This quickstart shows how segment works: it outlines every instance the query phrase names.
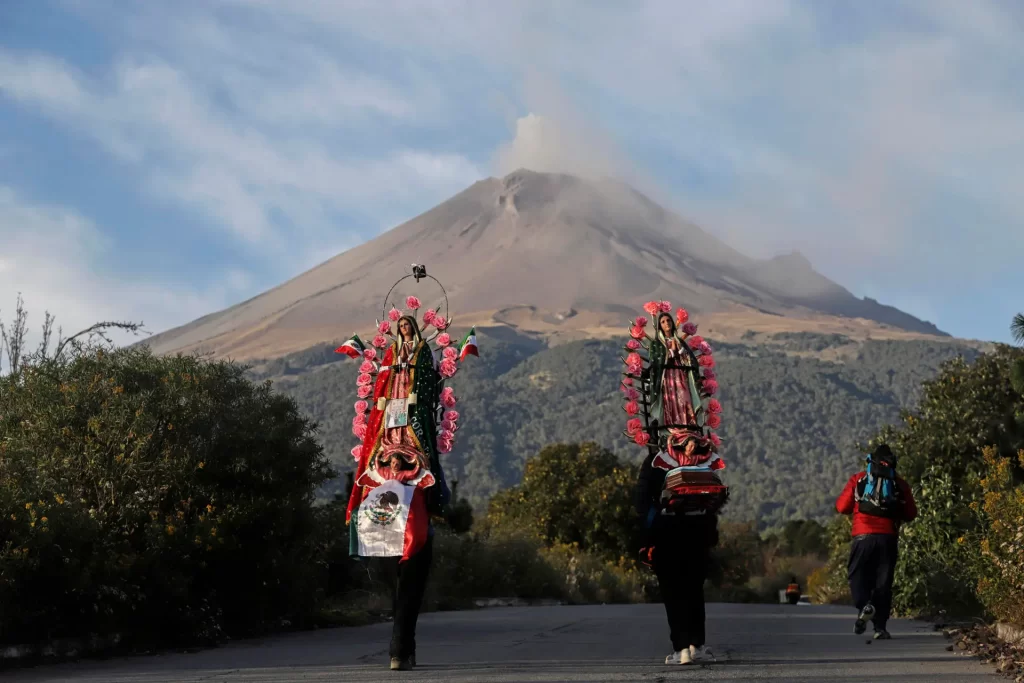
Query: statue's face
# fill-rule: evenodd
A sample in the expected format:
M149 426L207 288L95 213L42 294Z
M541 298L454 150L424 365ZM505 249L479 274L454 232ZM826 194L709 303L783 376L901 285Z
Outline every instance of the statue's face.
M403 483L413 480L425 469L429 469L429 461L426 455L408 446L385 446L382 452L376 456L372 465L381 480L396 480Z
M691 439L686 442L684 449L684 454L688 456L693 454L696 449L696 441L693 439Z
M670 335L672 332L672 319L668 316L661 316L659 320L659 325L662 332L666 335Z
M412 324L406 319L402 319L399 323L399 331L404 340L408 340L412 339L413 335Z

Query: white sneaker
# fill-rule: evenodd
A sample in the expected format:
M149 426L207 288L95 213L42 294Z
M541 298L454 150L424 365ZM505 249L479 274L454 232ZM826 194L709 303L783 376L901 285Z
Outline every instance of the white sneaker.
M694 663L689 649L684 649L678 652L674 652L665 658L665 664L677 664L684 665Z
M689 648L690 657L692 661L709 660L707 659L715 660L715 657L711 649L706 646L696 647L691 645Z

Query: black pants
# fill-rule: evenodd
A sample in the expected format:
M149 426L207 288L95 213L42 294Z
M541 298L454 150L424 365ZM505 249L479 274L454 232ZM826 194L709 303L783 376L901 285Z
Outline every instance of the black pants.
M872 620L876 629L884 630L891 612L892 598L892 589L897 558L898 539L896 535L884 534L867 534L853 538L848 566L848 576L851 593L856 607L860 611L869 601L875 609L875 614Z
M703 588L708 566L708 549L698 542L687 545L679 536L656 543L652 565L657 577L669 624L673 651L680 651L692 645L699 647L705 645L705 606Z
M390 656L404 659L416 654L415 634L417 622L425 591L432 558L433 537L429 537L421 550L404 562L399 562L399 558L378 558L378 567L392 594L393 631L389 651Z

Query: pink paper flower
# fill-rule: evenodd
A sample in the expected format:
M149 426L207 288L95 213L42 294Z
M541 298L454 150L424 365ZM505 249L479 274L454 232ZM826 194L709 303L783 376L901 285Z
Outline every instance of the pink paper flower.
M446 379L451 377L457 372L457 366L454 360L446 359L439 364L439 371L442 377L446 378Z
M406 300L406 307L409 309L416 310L420 308L421 304L420 300L414 296L408 296Z
M352 432L355 436L361 440L365 438L367 430L367 426L364 424L359 424L357 425L353 425Z
M642 373L642 366L638 364L632 365L627 365L627 373L634 377L639 377Z
M631 351L636 351L641 348L640 344L637 340L633 339L629 339L626 343L626 348Z
M691 349L697 349L702 342L704 342L704 338L699 335L694 335L687 338L687 343Z
M712 433L708 436L710 440L716 449L720 448L722 443L721 439L716 433Z
M631 337L637 340L645 339L645 331L643 327L633 326L630 331Z
M364 359L372 361L376 359L377 355L376 349L372 348L368 348L363 351L363 357Z
M439 346L444 347L448 346L451 342L451 336L447 333L443 333L438 336L436 341Z
M444 413L443 418L450 421L454 423L458 421L460 415L457 411L449 410Z
M639 431L635 433L634 439L635 443L641 446L645 446L649 443L650 438L649 434L645 431Z
M622 380L622 384L628 387L633 385L633 378L631 377L626 377Z
M625 392L626 399L629 401L634 401L638 400L640 396L639 392L636 389L630 388Z
M437 314L435 310L429 309L423 313L422 317L424 324L429 325L433 324L434 321Z
M441 429L448 432L454 432L455 428L455 423L449 420L442 420L440 424Z
M351 449L351 453L355 460L359 460L361 456L362 449L362 445L357 445Z
M627 355L626 364L629 365L642 365L642 359L638 353L634 352Z
M368 411L369 407L368 402L364 400L360 400L354 403L354 408L356 413L364 413Z
M362 399L368 398L372 392L372 387L369 385L360 385L357 389L357 396Z
M357 385L368 385L372 383L372 378L370 374L362 373L357 378Z
M712 380L716 379L716 373L714 369L710 368L704 368L703 377L708 380Z
M356 413L353 417L352 422L353 426L361 424L365 424L365 413Z
M713 395L717 393L719 387L717 381L713 380L705 380L703 383L703 387L706 393L710 395Z
M436 329L440 330L444 330L448 327L448 322L445 317L440 315L436 315L432 323Z
M367 374L372 373L376 370L374 365L371 361L366 360L360 365L359 372L362 374Z
M682 332L686 334L691 336L697 333L698 328L696 324L688 322L682 326Z
M625 405L625 410L628 415L632 416L636 415L639 411L639 406L638 402L634 401L628 401Z
M458 357L458 352L453 346L449 346L444 348L443 353L443 358L446 359L454 360Z
M717 429L721 425L722 419L720 415L716 414L709 414L707 420L707 424L713 429Z
M401 317L401 311L394 307L392 307L388 313L388 317L391 322L397 322Z
M687 322L689 318L688 312L683 308L678 308L676 312L676 324L681 325Z
M720 401L717 399L712 398L708 404L708 412L710 413L717 414L722 412L722 407Z
M711 346L705 341L701 341L698 345L698 349L701 354L707 355L711 355L713 351Z
M439 436L436 443L438 452L442 454L446 454L450 453L453 447L453 441L448 439L444 439Z
M667 301L660 301L659 304L659 313L669 313L671 310L671 303Z
M638 418L633 418L626 421L626 431L628 435L633 435L642 428L642 421Z
M726 466L724 461L719 457L715 457L709 465L709 469L715 471L725 469Z
M388 343L386 338L382 335L377 334L372 341L372 344L374 347L381 348L385 347Z
M715 362L713 356L709 355L702 355L698 360L699 364L703 367L708 368L715 368Z
M643 328L647 325L649 321L647 317L641 316L637 316L634 322L635 326Z
M445 387L440 394L440 402L447 408L453 408L456 404L457 400L452 387Z
M381 321L378 327L378 332L383 335L384 334L391 334L391 326L390 322L385 320L386 321Z
M652 316L657 315L660 311L660 303L655 301L649 301L643 305L643 310Z

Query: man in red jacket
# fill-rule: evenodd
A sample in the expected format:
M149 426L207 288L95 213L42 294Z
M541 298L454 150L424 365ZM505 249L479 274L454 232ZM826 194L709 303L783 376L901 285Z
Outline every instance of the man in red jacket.
M859 612L854 631L858 634L865 632L867 620L872 620L875 628L874 639L891 639L886 627L891 609L893 580L897 558L898 534L901 523L912 521L917 515L916 505L908 483L895 474L896 459L889 446L882 444L869 456L867 468L851 477L835 503L839 514L853 514L851 551L848 566L848 578L852 596Z

